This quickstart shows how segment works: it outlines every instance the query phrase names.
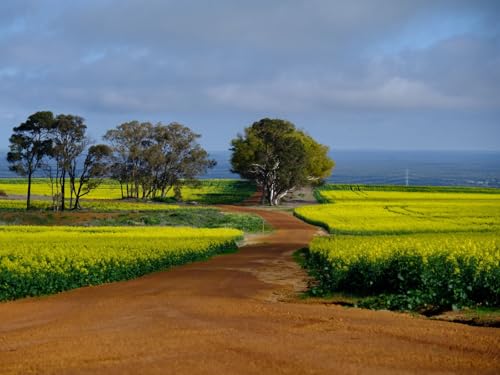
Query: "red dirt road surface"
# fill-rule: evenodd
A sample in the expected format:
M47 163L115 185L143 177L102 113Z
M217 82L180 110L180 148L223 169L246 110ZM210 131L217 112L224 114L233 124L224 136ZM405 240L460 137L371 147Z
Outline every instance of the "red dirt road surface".
M306 245L318 229L296 219L288 213L239 207L232 210L258 212L278 230L254 243L241 248L239 252L149 275L135 280L79 289L52 296L0 303L0 373L5 374L234 374L324 374L487 373L500 374L500 329L482 328L429 320L391 312L355 309L323 304L304 303L289 297L304 287L304 274L290 257L293 251Z

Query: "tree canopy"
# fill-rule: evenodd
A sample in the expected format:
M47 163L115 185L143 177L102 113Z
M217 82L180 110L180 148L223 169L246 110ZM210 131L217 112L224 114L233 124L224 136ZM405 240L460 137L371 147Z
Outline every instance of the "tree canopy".
M10 139L10 151L7 156L11 170L22 176L28 177L27 210L31 204L31 182L33 174L39 169L43 169L50 179L52 190L53 210L64 210L66 205L66 179L69 177L70 207L74 209L78 208L80 197L87 194L101 183L102 179L109 174L109 158L112 152L107 145L97 145L91 146L92 143L86 134L87 127L83 118L69 114L61 114L55 117L51 111L41 111L30 115L26 121L13 128L13 133ZM83 165L80 164L83 157Z
M145 198L165 198L168 192L173 188L177 198L181 198L181 185L189 181L194 181L198 175L205 173L208 168L214 167L216 163L197 142L201 136L182 124L174 122L167 125L160 123L154 125L148 122L130 121L106 132L104 138L110 145L102 144L94 145L86 133L87 127L82 117L69 114L60 114L55 117L51 111L36 112L14 130L10 139L10 151L7 157L11 170L28 178L27 208L30 209L31 179L37 169L43 169L52 185L53 210L64 210L67 203L67 182L69 182L69 208L76 209L80 207L80 199L101 184L104 177L115 177L122 185L122 197Z
M20 175L28 178L28 186L26 203L28 209L30 209L31 199L31 179L36 170L40 168L45 157L51 153L52 142L50 135L54 120L53 112L47 111L41 111L33 114L24 122L17 127L13 127L13 133L9 139L10 144L9 146L10 150L7 155L7 160L10 164L9 169L14 172Z
M209 158L207 152L196 142L200 136L187 127L175 122L167 125L160 123L153 125L148 122L131 121L133 122L124 123L106 133L104 138L111 143L115 160L113 171L113 175L125 188L122 196L138 198L165 198L168 192L173 188L177 198L181 198L180 193L180 187L186 180L194 180L196 176L205 173L207 169L215 166L215 161Z
M295 190L308 184L317 184L330 175L335 164L328 156L328 147L320 144L302 130L298 130L293 123L284 120L264 118L245 128L244 134L232 140L232 155L231 159L232 171L244 178L254 180L262 190L262 203L267 203L271 205L279 205L281 200L287 195Z

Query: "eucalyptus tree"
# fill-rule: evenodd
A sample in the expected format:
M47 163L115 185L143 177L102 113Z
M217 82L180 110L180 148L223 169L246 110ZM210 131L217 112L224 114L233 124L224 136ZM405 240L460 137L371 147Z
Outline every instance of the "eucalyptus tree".
M54 121L53 113L49 111L40 111L29 116L27 120L18 126L13 128L13 133L9 139L9 151L7 155L10 170L28 179L26 202L26 209L31 209L31 192L32 178L37 169L41 168L45 158L50 155L52 145L51 136L50 136Z
M56 209L65 210L66 190L66 178L69 177L70 189L70 208L73 204L74 187L79 158L90 144L89 140L86 135L86 131L87 127L82 117L69 114L60 114L54 120L51 133L52 145L52 150L51 155L55 162L56 174L55 178L58 192L58 199L55 199Z
M104 135L104 139L110 143L113 153L113 157L114 161L112 169L112 176L119 181L122 188L122 197L135 198L140 198L141 182L144 181L143 176L147 168L145 159L146 151L150 146L152 142L152 133L153 125L148 122L131 121L122 124L113 129L108 130Z
M80 170L76 173L76 168L74 174L70 174L72 183L71 187L75 197L74 203L72 208L76 209L80 208L80 198L88 194L102 183L105 177L109 176L111 168L111 163L112 149L107 145L100 144L96 145L93 145L88 148L86 155Z
M197 141L201 136L182 124L174 122L167 125L159 123L154 128L154 138L158 156L157 160L159 168L153 171L154 175L153 196L164 198L172 188L176 191L176 196L179 196L181 185L186 181L191 181L195 180L197 176L204 173L210 168L215 166L216 162L209 158L207 151L202 148Z
M179 198L180 186L187 181L193 180L199 175L215 165L215 161L210 159L207 152L199 145L198 140L200 136L187 127L175 122L167 125L160 123L153 125L148 122L133 121L122 124L106 133L104 139L111 144L114 156L113 175L120 183L122 187L122 197L143 198L164 198L173 188Z
M317 184L330 175L335 164L328 156L328 147L320 144L304 132L297 129L291 122L279 119L263 118L245 129L243 135L238 135L231 143L232 154L231 159L232 171L243 177L254 181L262 190L262 204L279 205L282 199L295 190L308 184Z

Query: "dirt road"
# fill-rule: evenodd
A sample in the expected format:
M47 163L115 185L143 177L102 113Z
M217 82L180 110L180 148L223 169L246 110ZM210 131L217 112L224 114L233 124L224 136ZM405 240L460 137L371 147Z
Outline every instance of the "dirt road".
M317 229L301 222L288 213L260 210L260 214L278 230L236 253L146 276L136 280L80 289L49 297L28 299L0 304L0 374L79 374L102 373L125 374L253 374L434 373L500 373L500 330L433 321L390 312L379 312L289 301L288 296L304 286L304 274L291 259L291 252L306 245ZM252 211L251 207L233 209Z

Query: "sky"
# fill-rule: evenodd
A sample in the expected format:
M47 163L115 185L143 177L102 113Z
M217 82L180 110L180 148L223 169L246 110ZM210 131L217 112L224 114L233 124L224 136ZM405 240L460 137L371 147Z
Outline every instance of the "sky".
M200 143L208 150L227 150L231 139L262 117L285 118L333 149L430 150L500 150L500 1L376 0L357 1L311 0L220 0L216 1L194 0L0 0L0 149L6 149L12 129L36 111L43 110L80 115L85 118L91 137L99 142L105 131L127 121L180 122L201 134Z

